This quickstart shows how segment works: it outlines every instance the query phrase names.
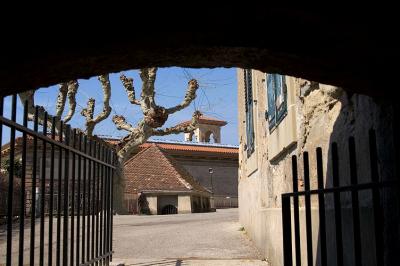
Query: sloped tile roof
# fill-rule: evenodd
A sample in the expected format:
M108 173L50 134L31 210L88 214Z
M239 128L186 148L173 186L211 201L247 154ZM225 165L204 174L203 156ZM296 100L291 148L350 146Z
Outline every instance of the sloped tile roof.
M201 192L209 193L209 191L197 182L191 175L160 147L156 144L153 144L141 151L125 163L124 172L126 183L126 192L131 193L137 193L143 191L170 191L193 192Z
M190 151L200 152L217 153L221 153L238 154L238 148L230 148L222 147L210 146L190 145L173 144L169 143L157 143L158 146L164 149L169 150ZM146 148L152 145L152 143L147 142L141 145L140 144L140 148Z

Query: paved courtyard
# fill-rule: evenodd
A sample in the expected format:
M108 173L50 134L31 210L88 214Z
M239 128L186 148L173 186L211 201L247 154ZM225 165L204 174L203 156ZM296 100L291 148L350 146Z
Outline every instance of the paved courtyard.
M260 260L259 254L238 223L238 209L225 209L212 213L207 213L149 216L114 216L114 234L113 238L114 262L125 262L125 266L183 266L208 266L259 265L266 266L265 262ZM5 226L0 226L0 265L5 265L6 255L6 235ZM17 264L18 252L18 222L13 227L12 265ZM24 263L29 263L30 241L30 228L28 219L26 225L24 247ZM37 219L35 237L35 263L38 263L40 242L39 241L40 223ZM45 233L44 254L47 262L47 252L49 248L48 239L48 218L45 222ZM54 256L56 252L56 221L54 221L54 227L52 248Z
M170 265L266 265L266 263L260 260L260 256L252 243L241 229L238 220L238 209L225 209L212 213L203 213L160 216L114 216L114 257L116 262L123 261L128 265L146 266L155 265L159 266Z

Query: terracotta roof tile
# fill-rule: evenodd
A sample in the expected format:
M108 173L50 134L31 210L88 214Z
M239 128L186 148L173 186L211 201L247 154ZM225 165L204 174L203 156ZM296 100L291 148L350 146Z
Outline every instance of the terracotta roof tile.
M223 147L207 146L194 145L190 145L184 144L186 145L179 144L161 143L157 143L158 146L162 148L167 150L188 151L200 152L215 153L221 153L238 154L238 148L227 148ZM148 142L143 144L139 147L143 148L147 148L153 144Z
M209 193L209 191L202 186L182 167L157 144L152 144L137 154L125 163L124 171L124 175L126 179L126 192L131 193L137 193L143 191L177 191L188 192L192 191Z

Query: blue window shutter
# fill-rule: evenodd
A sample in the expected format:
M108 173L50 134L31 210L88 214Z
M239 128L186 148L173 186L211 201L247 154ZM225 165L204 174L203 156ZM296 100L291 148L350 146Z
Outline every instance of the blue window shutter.
M278 86L276 88L277 92L276 95L276 100L279 104L279 107L277 104L276 119L276 124L279 124L283 119L287 113L287 89L285 80L285 76L276 74L277 81Z
M269 125L269 129L273 128L275 125L275 116L276 112L275 97L275 81L274 74L267 74L267 92L268 104L268 108L267 113L268 113L267 117Z
M254 151L254 130L253 109L253 105L252 84L252 75L251 70L247 69L244 72L245 95L246 115L246 127L247 149L247 156L249 157Z

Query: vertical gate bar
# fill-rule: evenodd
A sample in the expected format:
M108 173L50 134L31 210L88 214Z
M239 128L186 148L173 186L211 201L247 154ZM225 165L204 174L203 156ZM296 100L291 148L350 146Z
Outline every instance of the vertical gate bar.
M63 266L67 266L68 262L68 230L69 208L69 155L69 150L65 148L64 165L64 207L63 216L64 214L63 221ZM66 124L65 135L65 143L68 147L70 143L70 126Z
M372 189L372 194L373 206L375 234L376 257L377 265L384 265L384 246L383 231L384 229L383 224L383 219L384 219L380 202L380 193L379 188L376 184ZM370 154L371 176L371 181L375 183L379 183L378 160L375 131L372 128L369 132L369 142Z
M354 190L351 192L352 200L352 204L353 226L354 241L355 263L357 266L361 265L361 242L360 227L359 204L358 190ZM357 170L356 151L355 142L354 137L350 137L349 139L350 173L351 180L351 184L354 185L358 184Z
M326 196L322 193L318 194L319 207L319 211L320 231L320 239L321 261L321 265L327 265L327 258L326 235L326 228L325 205L325 200L324 196ZM317 177L318 189L323 190L324 188L323 164L322 154L322 150L319 146L316 150L317 168Z
M299 215L299 200L298 195L293 196L294 214L294 229L295 245L296 265L300 266L301 264L301 251L300 236ZM298 192L298 177L297 160L297 156L293 154L292 159L292 166L293 188L293 192L296 193Z
M42 140L42 158L41 171L42 171L41 175L40 200L41 198L40 205L40 233L39 256L39 265L44 265L44 240L45 220L44 222L45 216L45 199L46 165L46 155L47 151L46 146L46 140ZM47 121L48 117L47 112L44 112L44 116L42 128L43 130L43 135L47 137Z
M100 247L100 254L103 255L104 255L104 251L103 249L104 245L103 238L103 220L104 214L103 216L104 210L104 167L105 166L101 165L101 170L100 177L101 181L100 194L100 223L99 230L100 238L99 243ZM103 163L104 161L104 152L105 148L104 145L105 144L101 145L101 157L100 159ZM101 261L102 265L104 261L104 259L103 258Z
M50 165L50 182L49 187L50 185L49 198L49 222L48 251L48 265L52 265L52 261L53 247L52 243L53 241L53 224L54 194L54 169L55 171L54 162L54 157L55 153L54 151L55 149L54 144L51 144ZM56 120L54 116L52 118L51 133L51 137L54 141L55 137L55 128Z
M288 196L282 195L282 216L283 236L283 240L284 262L284 266L289 266L293 265L292 258L292 247L291 226L291 214L290 197Z
M37 172L36 174L37 162L37 137L33 135L33 144L32 173L31 204L31 221L30 244L30 266L34 266L35 252L35 230L36 208L36 178ZM35 107L34 124L34 131L37 132L38 130L38 106Z
M11 266L12 258L11 253L12 255L12 239L13 205L14 183L14 166L15 144L15 134L16 132L15 127L10 127L10 149L9 168L8 193L7 198L8 196L7 205L7 240L6 263L7 266ZM15 122L16 120L16 97L15 93L12 97L11 120Z
M72 158L71 179L71 219L70 240L70 264L73 265L74 263L74 236L75 232L74 228L75 222L74 224L75 214L75 197L76 199L75 190L76 172L75 165L75 160L76 156L74 150L72 153ZM76 129L73 129L72 136L72 146L75 150L76 148Z
M89 260L90 260L90 224L91 204L91 196L90 198L91 192L91 166L92 164L91 159L88 159L88 190L87 188L88 196L87 194L88 200L88 208L87 217L87 234L86 241L87 239L86 248L86 259ZM89 149L88 154L91 155L92 151L92 141L93 140L89 139Z
M107 251L107 208L107 184L107 176L108 178L107 172L108 166L105 166L104 169L104 227L103 231L104 230L103 234L104 236L103 253L106 253ZM106 147L105 152L105 156L104 161L107 162L108 162L108 147ZM106 266L108 262L108 261L106 256L105 261Z
M334 193L334 201L335 223L336 245L337 266L343 266L343 250L342 227L342 220L340 196L340 192L336 191ZM333 183L334 188L338 188L340 186L339 179L339 169L338 152L337 143L333 142L331 146L332 167L332 171Z
M56 265L60 265L61 253L61 211L62 181L62 154L63 148L59 147L58 169L58 181L57 208L57 235L56 256ZM63 130L64 132L63 125L63 121L60 121L59 142L63 142Z
M110 207L110 212L111 220L109 228L110 232L110 252L114 251L113 250L113 229L112 231L113 225L114 207L114 173L113 169L110 169L111 173L110 177L111 189L110 188L111 192L110 199L111 200ZM113 150L111 153L111 164L114 165L116 160ZM110 261L112 261L112 253L110 256Z
M83 174L83 198L82 200L83 204L82 209L83 207L82 214L82 246L81 255L82 257L81 262L84 263L85 261L85 254L86 248L85 244L86 234L86 195L87 194L86 189L87 181L86 179L87 175L87 170L86 165L87 167L86 161L87 163L86 157L83 157L83 170L82 168ZM83 141L84 153L87 154L87 136L85 135L83 139Z
M109 253L109 235L110 215L110 172L109 167L106 167L106 213L105 217L106 215L105 238L106 238L105 245L105 252ZM107 149L106 160L107 163L110 163L110 149ZM109 258L109 256L107 256L106 259L106 265L108 265L110 261Z
M96 186L96 209L96 229L95 233L96 243L95 247L96 249L95 253L97 258L99 255L99 191L100 175L99 177L100 169L100 164L98 163L96 163L96 181L97 179ZM100 143L97 143L96 156L98 160L100 157Z
M307 246L307 257L308 265L313 265L313 259L312 238L312 229L311 210L311 206L310 195L305 195L305 206L306 224ZM309 167L309 159L308 152L304 152L303 154L304 172L304 181L305 191L309 191L310 189Z
M77 215L76 242L76 265L79 265L80 259L80 226L81 206L81 201L82 203L81 194L81 159L82 159L81 155L78 155L78 168L77 172L78 172L77 193L78 198L77 211ZM82 152L82 134L80 131L79 135L78 144L78 150Z
M24 236L25 220L26 198L26 183L25 185L26 179L26 164L27 136L26 132L21 132L23 133L22 138L22 160L21 165L22 163L21 174L21 197L20 199L21 203L20 212L19 217L20 215L19 234L19 266L23 266L24 262ZM23 117L23 126L27 128L28 114L28 102L26 101L24 102ZM1 134L0 137L1 139Z
M92 227L91 234L91 259L95 259L95 225L95 204L96 198L95 200L96 192L95 194L96 182L96 163L94 160L92 163L92 184L92 196L91 217L92 215L91 222ZM95 140L93 142L93 148L91 156L95 158L96 152L97 144Z

